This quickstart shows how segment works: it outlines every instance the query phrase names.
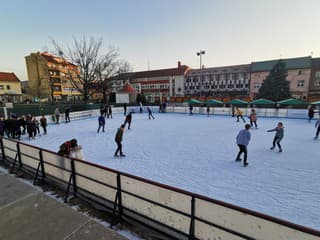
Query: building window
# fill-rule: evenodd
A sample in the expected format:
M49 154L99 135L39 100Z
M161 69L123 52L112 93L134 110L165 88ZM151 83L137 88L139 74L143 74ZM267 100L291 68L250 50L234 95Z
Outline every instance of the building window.
M304 87L304 80L298 80L297 83L297 87Z
M4 88L4 86L2 85L0 85L0 90L3 90Z
M317 71L315 74L316 79L317 78L320 78L320 71Z
M302 75L303 73L303 71L301 70L299 70L298 75Z
M314 81L314 86L320 86L320 80L319 79L317 80ZM1 85L0 84L0 86L1 86Z
M10 85L8 85L6 86L7 90L10 90L11 89Z
M261 87L261 83L254 83L254 89L259 89Z

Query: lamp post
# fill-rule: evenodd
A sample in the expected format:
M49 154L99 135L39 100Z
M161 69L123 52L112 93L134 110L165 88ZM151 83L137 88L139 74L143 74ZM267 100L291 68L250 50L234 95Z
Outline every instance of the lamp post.
M205 53L205 51L203 50L199 50L201 51L197 52L197 56L201 57L200 58L200 96L201 98L203 84L203 80L202 67L202 55L206 54Z

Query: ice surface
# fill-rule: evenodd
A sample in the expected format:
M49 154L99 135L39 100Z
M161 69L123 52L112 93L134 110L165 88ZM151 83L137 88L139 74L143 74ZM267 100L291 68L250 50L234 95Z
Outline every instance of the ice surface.
M244 168L241 162L234 162L238 149L235 142L236 134L243 128L244 124L236 122L235 118L224 116L214 116L178 114L155 114L156 120L149 120L146 113L140 114L133 114L132 129L124 132L123 148L126 158L113 158L116 147L114 140L116 130L124 120L124 116L119 114L106 121L106 132L97 134L98 122L96 118L74 121L68 124L50 125L48 129L48 135L43 135L34 140L23 140L31 144L56 151L61 143L72 138L76 138L83 148L85 160L166 184L257 211L320 230L320 153L319 149L320 141L313 140L315 132L314 122L309 123L305 120L262 118L258 119L259 130L251 130L251 141L248 147L248 158L249 166ZM275 132L267 133L266 130L274 128L279 121L284 122L285 134L282 142L283 152L279 154L277 150L269 150Z

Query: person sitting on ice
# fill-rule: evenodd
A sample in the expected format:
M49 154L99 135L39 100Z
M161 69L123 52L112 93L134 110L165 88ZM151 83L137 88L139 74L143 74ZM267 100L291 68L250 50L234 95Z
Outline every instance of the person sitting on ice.
M69 157L71 149L72 148L76 147L78 146L77 141L76 139L72 139L70 140L65 142L59 146L59 149L58 154L62 156Z

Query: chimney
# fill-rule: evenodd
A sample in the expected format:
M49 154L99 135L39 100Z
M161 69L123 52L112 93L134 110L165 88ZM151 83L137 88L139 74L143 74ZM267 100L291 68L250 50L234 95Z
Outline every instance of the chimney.
M181 66L181 61L179 61L177 62L178 68L178 70Z

